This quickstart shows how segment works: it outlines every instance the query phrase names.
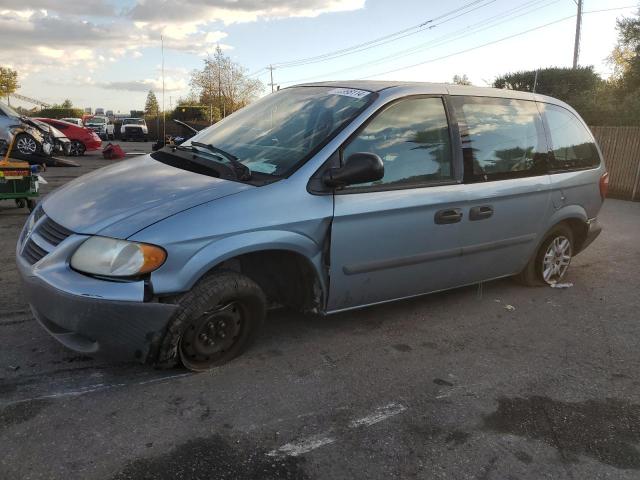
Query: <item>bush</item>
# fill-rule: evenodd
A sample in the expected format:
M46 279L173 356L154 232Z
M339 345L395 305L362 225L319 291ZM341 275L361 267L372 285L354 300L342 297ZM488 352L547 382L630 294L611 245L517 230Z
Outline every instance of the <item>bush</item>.
M52 107L43 109L39 112L37 116L47 118L57 119L64 118L81 118L85 112L81 109L77 108L72 108Z

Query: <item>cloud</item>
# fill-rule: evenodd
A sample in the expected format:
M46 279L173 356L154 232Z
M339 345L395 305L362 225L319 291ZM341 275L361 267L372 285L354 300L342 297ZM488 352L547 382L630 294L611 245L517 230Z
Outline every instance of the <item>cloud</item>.
M23 11L44 10L50 12L62 13L68 16L115 16L117 13L114 7L109 3L103 0L31 0L19 2L12 0L0 0L0 11L5 10Z
M217 21L221 21L226 24L242 22L255 21L259 18L313 17L324 13L359 9L364 6L364 0L272 0L268 2L261 0L184 0L180 2L173 0L140 0L125 14L135 21L166 23L168 18L181 23L190 23L194 22L203 23Z
M97 83L91 83L94 85L104 89L128 91L135 92L146 92L150 90L153 90L158 92L162 90L162 81L159 77L158 79L133 80L127 81L117 81ZM165 92L183 91L188 88L188 83L183 78L165 77Z
M97 71L108 68L109 64L121 59L141 59L145 49L159 48L162 34L165 49L201 56L208 55L217 45L226 50L234 48L223 26L235 23L294 17L313 17L325 13L358 9L364 6L365 0L185 0L130 0L125 4L111 0L0 0L0 65L9 65L19 71L21 80L44 71L49 79L59 73L69 80L80 71L98 78ZM160 88L156 79L102 83L102 88L144 92L150 88ZM188 72L174 75L167 83L167 90L186 90Z

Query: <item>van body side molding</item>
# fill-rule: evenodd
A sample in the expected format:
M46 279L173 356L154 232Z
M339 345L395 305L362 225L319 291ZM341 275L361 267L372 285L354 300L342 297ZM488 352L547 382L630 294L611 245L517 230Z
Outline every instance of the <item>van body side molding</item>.
M532 242L536 238L537 234L534 233L492 242L483 243L469 246L432 252L425 254L421 254L359 264L345 265L342 271L347 275L352 275L372 272L392 268L407 266L437 260L478 253L507 247L520 244Z

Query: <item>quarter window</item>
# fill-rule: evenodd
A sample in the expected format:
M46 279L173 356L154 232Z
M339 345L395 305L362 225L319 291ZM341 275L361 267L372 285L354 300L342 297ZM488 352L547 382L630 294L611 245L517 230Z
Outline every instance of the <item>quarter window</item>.
M431 97L406 99L394 103L376 116L343 150L343 161L356 152L374 153L382 158L385 168L384 177L379 181L351 186L350 189L366 187L387 186L392 187L417 186L425 183L446 181L453 179L451 146L448 123L442 98Z
M535 102L512 99L484 97L452 97L458 119L462 144L466 182L487 181L546 174L546 161L547 147L541 117Z
M553 154L550 160L550 170L555 171L563 171L597 167L600 163L599 155L592 136L580 121L567 109L554 105L542 104L550 134Z

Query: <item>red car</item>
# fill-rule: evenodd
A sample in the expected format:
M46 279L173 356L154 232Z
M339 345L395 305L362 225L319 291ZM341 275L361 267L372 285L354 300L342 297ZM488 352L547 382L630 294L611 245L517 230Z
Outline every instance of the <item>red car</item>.
M102 141L98 135L90 129L83 126L79 126L69 122L47 118L37 118L35 119L46 123L61 131L72 142L70 155L75 156L83 155L85 151L100 150L102 143Z

